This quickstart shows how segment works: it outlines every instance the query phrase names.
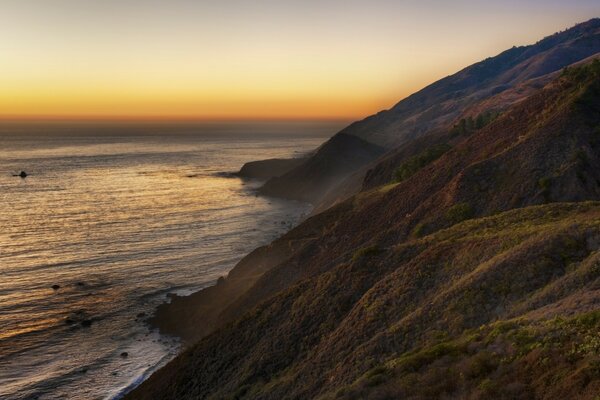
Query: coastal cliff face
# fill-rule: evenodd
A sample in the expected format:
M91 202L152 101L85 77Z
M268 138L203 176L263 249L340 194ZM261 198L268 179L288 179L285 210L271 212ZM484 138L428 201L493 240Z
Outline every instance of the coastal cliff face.
M312 217L276 241L249 254L219 285L160 309L155 320L163 330L183 334L190 344L188 349L127 396L133 399L247 398L252 399L356 398L375 399L399 398L540 399L569 398L596 399L600 389L600 202L600 54L555 74L556 66L584 60L598 44L599 20L594 20L525 48L518 48L460 72L455 78L442 81L393 108L401 114L411 107L421 107L425 119L435 121L423 136L412 139L415 132L398 124L385 125L401 131L405 142L398 141L365 178L361 192ZM453 96L447 88L470 92L447 117L434 118L428 105ZM504 95L489 88L525 81L524 95L516 95L511 87ZM365 131L377 132L380 126L371 121ZM388 111L376 119L390 122ZM501 109L488 106L505 102Z

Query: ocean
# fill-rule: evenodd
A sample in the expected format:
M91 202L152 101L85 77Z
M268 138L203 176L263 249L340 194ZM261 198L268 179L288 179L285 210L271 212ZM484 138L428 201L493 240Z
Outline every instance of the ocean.
M308 204L259 196L255 192L260 183L230 176L247 161L279 157L297 157L315 148L342 126L335 123L204 123L200 124L56 123L3 123L0 127L0 370L0 399L112 399L120 396L174 356L181 347L177 339L160 335L144 322L158 304L166 301L169 293L187 294L213 283L231 269L245 254L277 237L296 224L311 210ZM25 178L14 176L22 170L30 174Z

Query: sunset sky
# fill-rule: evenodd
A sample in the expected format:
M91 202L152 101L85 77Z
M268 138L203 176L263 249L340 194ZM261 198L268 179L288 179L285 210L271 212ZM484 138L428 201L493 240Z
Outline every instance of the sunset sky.
M293 119L356 119L389 107L405 96L438 79L514 45L530 44L547 35L600 15L600 2L596 0L506 0L502 1L380 0L254 0L193 1L189 0L0 0L0 118L92 118Z

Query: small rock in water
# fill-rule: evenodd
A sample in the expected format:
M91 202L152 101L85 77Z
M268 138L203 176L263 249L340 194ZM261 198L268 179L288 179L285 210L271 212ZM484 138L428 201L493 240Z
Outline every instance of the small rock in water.
M70 318L66 318L65 321L66 324L70 325L74 323L75 322L74 320Z
M75 285L82 287L86 285L85 282L77 282L77 284Z
M137 318L142 318L146 316L146 313L145 312L141 312L137 314Z
M81 322L81 325L84 327L90 327L92 324L92 320L90 319L86 319Z
M55 290L56 290L60 289L60 285L56 284L54 284L53 286L52 284L52 289Z
M128 352L123 352L119 355L124 358L128 357Z

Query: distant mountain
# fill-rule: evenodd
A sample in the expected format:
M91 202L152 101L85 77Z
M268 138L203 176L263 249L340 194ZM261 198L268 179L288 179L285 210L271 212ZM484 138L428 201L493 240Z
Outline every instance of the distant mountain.
M423 399L540 399L575 398L595 400L600 392L600 168L600 58L563 70L538 90L495 115L454 123L434 133L435 143L414 139L415 148L376 171L367 189L309 219L273 243L250 254L220 284L189 299L175 299L164 328L184 333L190 342L201 339L129 395L137 399L247 398L252 399L387 399L398 398ZM550 49L597 24L597 20L535 45ZM530 74L511 67L511 75ZM382 175L390 180L375 185ZM498 74L480 72L487 79ZM525 71L531 65L519 63Z
M353 135L389 148L396 146L429 131L434 128L450 124L470 106L484 99L500 93L532 79L544 76L600 52L600 19L593 19L565 31L546 38L533 45L516 47L468 67L453 75L440 80L401 101L389 110L377 114L355 123L344 129L342 133ZM511 104L499 104L499 108Z
M319 162L311 159L284 175L267 183L262 191L267 194L284 197L290 197L320 203L327 197L338 200L338 196L330 195L329 188L339 192L339 183L358 171L360 175L348 183L357 188L356 179L361 180L368 168L380 156L380 152L373 152L371 158L357 157L356 162L348 162L356 157L356 148L345 143L357 137L368 143L390 150L437 130L447 128L469 113L478 114L486 110L501 111L537 90L553 78L553 74L563 68L600 52L600 19L596 18L546 38L533 45L513 48L493 57L468 67L453 75L440 80L401 101L392 108L352 124L344 129L323 146L314 156ZM297 187L309 188L299 195ZM345 160L341 165L337 159ZM337 158L329 158L334 153ZM318 167L318 175L313 171Z
M338 133L318 149L315 154L299 165L282 175L268 180L260 190L261 193L268 194L310 202L314 200L316 196L329 190L341 179L348 176L349 172L368 164L378 157L385 153L385 149L379 146L366 141L358 137L342 133Z

